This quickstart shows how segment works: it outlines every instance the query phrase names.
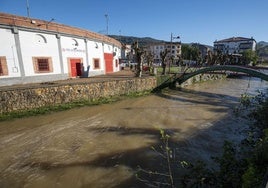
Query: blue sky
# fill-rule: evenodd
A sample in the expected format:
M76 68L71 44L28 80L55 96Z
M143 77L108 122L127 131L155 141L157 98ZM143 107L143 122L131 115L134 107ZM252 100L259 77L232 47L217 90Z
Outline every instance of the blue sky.
M63 0L28 0L29 3L30 17L46 20L50 20L54 18L56 22L85 29L96 32L106 33L106 21L105 14L108 14L108 30L109 34L143 37L150 37L169 41L171 33L175 36L180 36L183 43L198 42L203 44L212 45L215 40L219 40L235 36L248 37L253 37L257 42L262 41L268 41L268 0ZM8 13L23 16L27 16L27 0L0 0L0 12Z

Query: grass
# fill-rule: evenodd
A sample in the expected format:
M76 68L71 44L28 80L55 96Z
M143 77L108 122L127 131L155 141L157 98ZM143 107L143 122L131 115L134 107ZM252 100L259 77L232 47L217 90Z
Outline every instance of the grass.
M170 73L172 74L180 72L180 69L182 69L178 66L171 66L170 68ZM161 67L157 67L157 74L160 75L162 74L163 68ZM169 68L167 65L166 69L166 73L168 73L169 72Z

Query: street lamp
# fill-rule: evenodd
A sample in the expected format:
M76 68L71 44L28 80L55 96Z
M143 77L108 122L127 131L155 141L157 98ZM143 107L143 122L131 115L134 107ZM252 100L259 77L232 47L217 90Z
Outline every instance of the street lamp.
M27 17L30 18L30 14L29 1L28 0L26 1L27 11Z
M172 61L172 56L173 58L172 51L172 45L173 39L180 39L180 36L173 37L173 33L171 33L171 41L170 39L171 43L170 56L170 61ZM173 62L169 62L169 72L170 74L170 70L171 64Z
M108 14L105 14L106 22L106 33L108 36Z

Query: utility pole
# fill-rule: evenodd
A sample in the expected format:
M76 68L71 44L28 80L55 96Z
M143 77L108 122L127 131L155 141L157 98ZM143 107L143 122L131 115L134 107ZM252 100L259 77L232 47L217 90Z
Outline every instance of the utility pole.
M180 37L179 36L173 37L173 33L171 33L170 48L170 54L169 69L169 74L170 72L171 63L173 62L173 56L172 49L173 43L173 39L179 39ZM176 47L173 49L176 50ZM175 54L177 54L176 52Z
M108 14L105 14L106 22L106 33L108 36L109 31L108 33Z
M29 6L29 2L30 1L26 0L27 8L27 15L29 19L30 17L30 11Z

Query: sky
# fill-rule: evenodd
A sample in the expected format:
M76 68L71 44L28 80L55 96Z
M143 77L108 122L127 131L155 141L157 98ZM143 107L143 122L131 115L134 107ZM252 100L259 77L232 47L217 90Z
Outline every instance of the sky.
M33 18L50 21L55 18L54 22L89 30L97 33L106 34L108 25L108 34L115 35L142 37L150 37L161 40L171 41L171 32L173 37L179 36L182 43L189 43L194 42L213 46L214 40L220 40L232 37L245 37L249 38L253 37L257 42L262 41L268 41L268 0L65 0L0 0L0 12L24 16L28 17L27 8L27 1L29 6L29 16ZM179 40L174 38L173 41Z

